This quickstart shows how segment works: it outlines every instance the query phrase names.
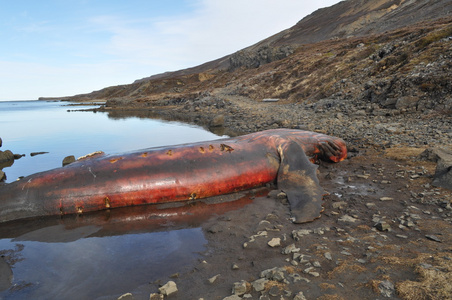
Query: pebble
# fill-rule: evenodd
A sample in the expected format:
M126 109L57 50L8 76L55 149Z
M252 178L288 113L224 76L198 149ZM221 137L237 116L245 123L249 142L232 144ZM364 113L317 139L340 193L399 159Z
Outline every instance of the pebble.
M246 293L247 293L249 283L243 280L239 282L235 282L233 286L232 293L235 295L243 295Z
M433 235L425 235L426 238L433 241L441 243L442 242L437 236Z
M382 197L381 196L380 201L391 201L394 199L390 197Z
M162 295L169 296L177 292L178 291L176 283L173 281L168 281L166 284L159 288L159 291Z
M63 167L67 165L76 161L75 156L71 155L72 156L67 156L63 159L62 164Z
M390 231L391 227L390 226L387 222L383 221L381 221L379 222L374 226L379 230L382 231Z
M403 239L407 239L408 237L409 236L397 234L396 237L403 238Z
M253 289L257 292L263 291L264 290L266 285L269 281L269 280L265 278L261 278L257 280L256 280L251 283Z
M286 247L282 250L282 254L287 254L285 255L292 253L296 253L300 251L300 248L298 248L294 245L296 244L290 244L290 245Z
M391 298L394 294L395 293L395 289L394 284L387 280L383 281L382 281L379 286L380 293L381 293L383 297Z
M274 238L272 239L268 242L268 245L271 247L279 247L281 244L281 239L279 238Z
M153 300L162 300L164 299L164 295L157 293L152 293L151 295L150 293L150 298L148 299Z
M117 298L117 300L133 300L134 298L132 294L131 293L128 293L124 294Z
M345 215L343 216L337 220L341 222L351 223L354 223L359 220L355 218L348 215Z
M294 300L306 300L308 299L304 296L303 291L302 293L301 291L297 293L293 299Z
M268 292L270 296L276 297L277 296L281 293L280 292L279 288L275 285L271 287Z
M208 279L208 282L211 284L215 283L215 282L220 276L220 274L218 274Z
M229 296L222 299L224 300L241 300L242 298L237 295L233 295L231 296Z

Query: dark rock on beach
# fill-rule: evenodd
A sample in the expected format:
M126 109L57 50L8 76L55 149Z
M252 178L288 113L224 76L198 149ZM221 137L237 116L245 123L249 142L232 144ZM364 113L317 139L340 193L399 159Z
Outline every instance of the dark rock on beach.
M69 156L67 156L63 159L62 164L63 167L76 161L75 156L71 155Z
M436 152L438 156L438 160L436 170L434 175L433 184L435 186L446 188L452 190L452 149L441 149Z
M7 151L0 151L0 164L4 163L13 162L15 158L15 155L9 150L5 150Z

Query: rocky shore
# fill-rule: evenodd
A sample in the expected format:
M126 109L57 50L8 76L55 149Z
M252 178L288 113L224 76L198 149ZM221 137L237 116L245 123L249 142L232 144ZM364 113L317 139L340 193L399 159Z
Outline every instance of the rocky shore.
M238 211L232 211L212 219L202 227L209 242L197 266L189 269L181 269L178 273L125 295L121 299L153 299L425 299L444 299L452 296L450 284L452 267L452 191L435 185L434 178L441 172L450 179L450 161L447 156L452 152L452 116L433 110L411 111L401 108L383 108L375 104L362 104L346 100L324 99L312 104L273 102L258 102L232 93L225 88L187 98L156 101L145 107L130 105L123 101L111 100L98 110L113 115L133 115L186 121L232 135L274 128L295 128L320 132L341 137L348 143L349 159L337 164L320 163L319 180L329 194L325 196L325 210L321 218L309 224L298 225L290 223L289 212L284 195L270 189L268 196L256 196L253 203ZM172 287L169 295L159 289L169 282ZM438 172L441 158L445 166Z

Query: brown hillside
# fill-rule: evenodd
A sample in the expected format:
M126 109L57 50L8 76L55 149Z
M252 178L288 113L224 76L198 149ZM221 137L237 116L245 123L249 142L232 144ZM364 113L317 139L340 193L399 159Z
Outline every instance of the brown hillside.
M137 81L132 84L106 88L89 94L74 96L71 100L101 99L110 100L109 105L121 106L146 107L150 105L163 104L159 100L196 98L198 94L220 89L227 95L239 96L259 101L265 98L279 98L283 102L297 102L310 103L321 99L352 100L365 103L370 102L381 107L403 109L410 111L433 109L448 111L452 108L450 76L451 72L452 15L451 17L452 1L423 1L383 0L376 1L348 0L315 12L291 28L250 47L226 57L190 69L157 75Z

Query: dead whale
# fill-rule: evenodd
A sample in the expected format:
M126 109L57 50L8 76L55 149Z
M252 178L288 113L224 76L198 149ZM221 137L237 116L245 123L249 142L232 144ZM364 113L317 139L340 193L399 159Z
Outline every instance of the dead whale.
M311 162L319 159L337 162L344 160L347 155L346 145L342 139L312 132L288 129L274 129L236 137L196 143L152 148L120 154L110 155L101 154L79 160L67 166L31 175L18 181L0 186L0 222L32 217L52 215L81 214L86 212L138 205L199 199L251 189L270 183L276 183L278 188L286 193L289 201L294 222L298 223L309 222L320 216L324 191L319 184L316 174L317 166Z

